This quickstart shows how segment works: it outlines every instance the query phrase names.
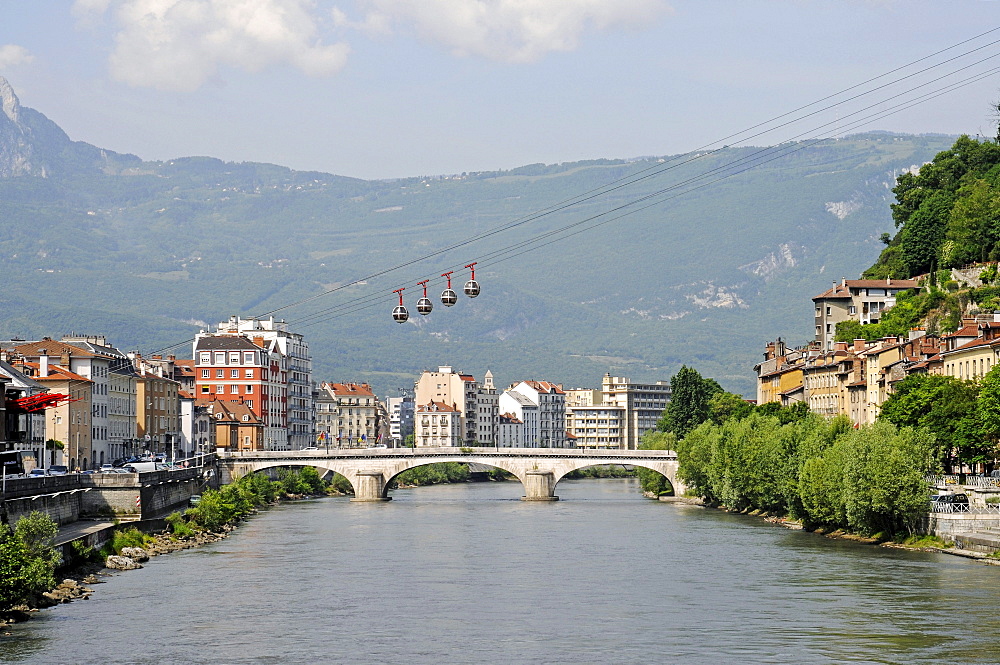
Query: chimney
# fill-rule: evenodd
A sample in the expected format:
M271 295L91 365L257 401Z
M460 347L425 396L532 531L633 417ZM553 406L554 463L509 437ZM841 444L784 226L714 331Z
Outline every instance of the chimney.
M865 350L866 346L866 340L862 338L856 338L854 341L854 352L861 352Z
M49 357L46 349L39 349L39 377L47 377L49 374Z
M61 353L60 363L62 366L68 369L70 368L70 353L68 349Z
M173 354L169 354L167 357L168 360L172 362L176 360L176 356Z
M846 288L846 281L847 283L846 277L843 277L841 282L841 286L845 288Z

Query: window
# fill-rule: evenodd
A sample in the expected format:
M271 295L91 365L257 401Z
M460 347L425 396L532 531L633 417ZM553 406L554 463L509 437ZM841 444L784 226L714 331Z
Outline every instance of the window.
M210 378L210 370L208 369L203 369L201 375L202 378Z
M254 364L254 352L244 352L243 356L244 358L244 364Z
M220 369L216 369L216 378L220 379L224 377L224 370Z
M229 352L229 364L239 364L240 360L240 352Z
M231 372L230 377L234 379L239 377L239 370L237 369L232 369Z
M214 364L219 365L225 364L225 352L216 352L214 355Z
M253 407L253 400L246 400L246 402L245 402L248 408L252 409Z
M254 373L252 369L246 369L245 372L245 378L252 379Z
M230 394L238 394L239 390L239 386L237 385L230 385Z
M852 315L856 315L857 313L857 308L855 305L851 305L850 307L849 305L849 314Z
M211 357L210 353L206 352L201 352L199 355L199 364L211 364Z
M216 385L216 393L219 394L223 394L225 391L225 386L220 384Z
M248 394L252 394L253 392L253 385L247 384L249 385L245 385L245 393Z

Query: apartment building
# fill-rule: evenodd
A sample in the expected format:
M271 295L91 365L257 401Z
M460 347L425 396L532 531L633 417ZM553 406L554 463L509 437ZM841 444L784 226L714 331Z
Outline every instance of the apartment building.
M370 386L365 383L325 383L321 384L316 400L316 429L321 442L335 442L338 447L363 447L372 446L380 441L379 432L381 421L379 414L380 406Z
M642 383L634 382L625 377L613 377L608 373L602 378L601 405L618 407L622 410L621 421L621 446L625 449L636 449L640 443L642 435L649 431L654 430L658 421L670 400L670 385L668 381L658 381L654 383Z
M433 401L427 404L417 405L415 415L415 445L419 447L459 447L464 445L464 431L462 414L457 408L443 402Z
M885 279L881 280L845 280L834 282L832 288L813 298L815 326L815 340L824 351L832 351L837 322L853 320L863 324L879 322L883 311L895 305L898 294L902 291L917 289L919 286L916 280Z

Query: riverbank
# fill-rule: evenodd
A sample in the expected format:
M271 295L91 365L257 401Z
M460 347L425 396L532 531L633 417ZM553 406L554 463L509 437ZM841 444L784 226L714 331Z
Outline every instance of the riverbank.
M942 546L927 544L912 544L866 536L841 529L829 529L819 528L810 530L805 528L802 521L757 510L743 511L733 511L724 506L710 506L699 498L689 497L658 497L661 501L666 500L713 508L727 512L760 518L765 522L793 530L801 530L831 539L846 540L887 548L946 554L979 561L988 565L1000 565L1000 559L986 553L949 546ZM934 537L927 536L922 540L926 542Z

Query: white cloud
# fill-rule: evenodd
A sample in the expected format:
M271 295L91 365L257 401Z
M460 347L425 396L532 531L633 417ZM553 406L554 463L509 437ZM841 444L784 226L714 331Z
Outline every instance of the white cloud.
M552 51L569 51L575 49L583 33L589 29L604 30L621 26L642 27L670 10L663 0L361 0L365 17L360 25L371 27L395 25L411 26L421 38L444 45L457 55L475 55L508 62L531 62Z
M74 8L79 14L112 12L116 26L115 45L109 60L112 77L132 85L179 91L193 91L215 76L220 66L229 66L256 72L272 64L288 64L311 76L322 76L337 72L345 65L350 48L345 43L321 44L316 12L310 0L78 0Z
M9 44L4 45L0 45L0 69L32 62L34 58L26 48L17 45Z

